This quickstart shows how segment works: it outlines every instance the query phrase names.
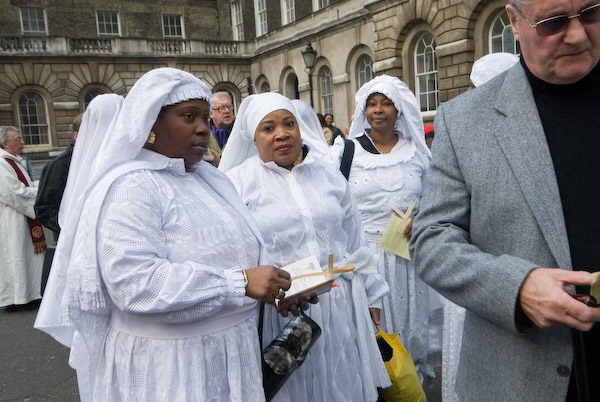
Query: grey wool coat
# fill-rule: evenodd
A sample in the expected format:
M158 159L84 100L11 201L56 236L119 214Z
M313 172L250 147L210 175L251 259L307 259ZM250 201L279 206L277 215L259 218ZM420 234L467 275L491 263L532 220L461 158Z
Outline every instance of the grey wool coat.
M572 270L568 241L556 177L551 157L531 89L522 66L518 64L493 80L442 105L437 112L432 164L425 180L425 191L414 227L411 249L416 268L423 279L444 296L467 309L456 388L462 402L479 401L518 401L563 402L566 396L573 356L569 329L565 327L542 329L532 326L521 332L515 321L520 286L530 270L536 267L557 267Z

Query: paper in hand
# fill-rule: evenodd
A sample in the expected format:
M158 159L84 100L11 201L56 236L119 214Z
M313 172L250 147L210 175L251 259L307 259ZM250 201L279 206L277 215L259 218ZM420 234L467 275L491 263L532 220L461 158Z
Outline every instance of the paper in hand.
M405 230L409 226L411 219L411 215L414 208L414 203L411 202L407 208L406 212L402 212L394 208L388 224L380 242L380 248L393 253L407 260L411 260L409 248L409 241L404 234Z

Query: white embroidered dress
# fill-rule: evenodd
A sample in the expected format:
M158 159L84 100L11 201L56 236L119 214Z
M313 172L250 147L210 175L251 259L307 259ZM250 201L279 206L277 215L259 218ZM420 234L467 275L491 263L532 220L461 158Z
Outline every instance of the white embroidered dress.
M3 149L0 149L0 307L15 304L23 304L41 298L40 289L44 253L34 254L33 245L26 217L35 218L34 206L38 188L33 186L28 174L19 161L19 157L11 154ZM18 178L12 166L4 158L13 160L29 182L30 187L26 187Z
M290 171L271 162L265 163L256 155L227 172L257 222L273 263L287 264L311 255L316 255L323 267L327 266L328 254L334 253L337 267L351 262L357 265L355 273L338 276L331 291L319 297L319 303L311 306L306 313L318 323L322 330L321 338L316 342L303 365L291 376L284 389L293 401L373 401L377 399L376 386L389 386L389 380L375 341L375 332L367 307L380 307L382 298L390 289L375 269L373 256L364 245L355 203L344 178L333 166L320 161L318 156L309 153L305 160ZM266 328L263 343L268 343L290 319L275 316L273 308L265 309Z
M257 329L256 301L246 297L241 270L259 265L261 243L242 217L243 211L236 210L220 193L223 188L213 188L203 177L207 174L223 176L223 181L234 191L224 176L202 161L190 172L186 172L182 159L171 159L143 149L138 158L166 165L165 169L137 170L125 174L114 181L104 199L98 226L97 243L98 262L103 283L112 301L112 313L96 370L92 372L94 401L264 401Z
M428 164L428 159L417 147L412 140L400 137L398 142L388 154L374 154L366 151L355 138L355 151L348 181L357 202L365 236L370 248L376 253L378 271L387 280L390 287L390 294L383 299L382 326L389 333L397 333L410 354L420 374L433 375L432 369L427 363L428 354L439 349L439 339L441 335L441 328L430 326L431 311L441 307L441 301L436 293L419 278L411 262L380 248L379 243L389 221L393 207L405 212L411 202L418 208L422 192L422 183ZM332 156L339 161L344 147L343 139L338 139L330 151Z

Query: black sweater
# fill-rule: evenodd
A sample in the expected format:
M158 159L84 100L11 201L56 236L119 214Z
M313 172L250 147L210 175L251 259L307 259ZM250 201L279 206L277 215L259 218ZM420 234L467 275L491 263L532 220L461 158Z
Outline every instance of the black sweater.
M527 74L544 130L555 170L569 242L573 270L600 271L600 63L588 75L576 83L568 85L553 85L539 79L532 74L521 58L522 64ZM597 398L600 394L600 325L596 324L590 333L573 332L574 338L583 339L587 366L588 384ZM581 349L575 339L575 353L581 353ZM577 291L587 293L589 289L582 288Z

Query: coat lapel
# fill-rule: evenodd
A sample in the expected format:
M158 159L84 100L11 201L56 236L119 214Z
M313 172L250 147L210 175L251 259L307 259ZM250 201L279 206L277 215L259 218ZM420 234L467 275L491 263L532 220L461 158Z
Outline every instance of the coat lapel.
M526 200L535 217L554 258L562 269L572 269L568 240L559 190L552 160L537 108L525 72L521 66L517 65L509 71L495 101L495 107L504 117L494 132L505 155L519 183Z

